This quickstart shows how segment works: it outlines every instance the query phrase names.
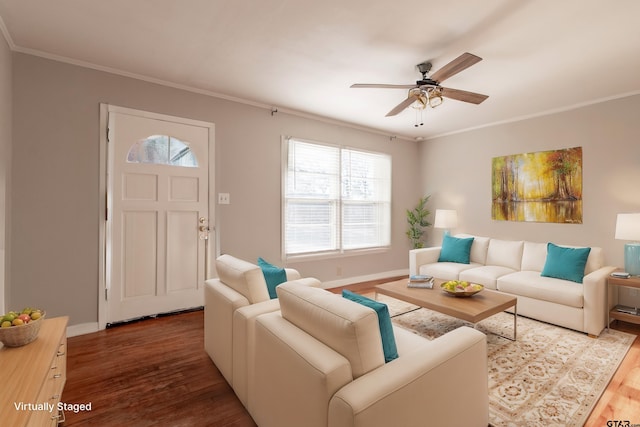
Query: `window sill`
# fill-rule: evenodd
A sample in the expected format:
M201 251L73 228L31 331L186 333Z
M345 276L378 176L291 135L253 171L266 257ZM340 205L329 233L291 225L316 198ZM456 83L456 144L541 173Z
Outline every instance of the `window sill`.
M389 252L390 247L377 247L375 248L357 249L351 250L317 253L294 255L284 256L283 260L288 263L294 264L300 262L316 261L328 259L333 259L357 256L362 256Z

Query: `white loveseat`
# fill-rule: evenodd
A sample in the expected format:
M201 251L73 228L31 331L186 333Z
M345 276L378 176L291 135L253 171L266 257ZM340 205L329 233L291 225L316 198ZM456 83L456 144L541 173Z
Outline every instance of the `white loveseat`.
M204 290L205 296L204 319L204 343L206 352L246 406L247 380L251 364L252 342L251 336L255 317L263 313L279 310L278 299L270 299L266 282L261 268L257 265L225 254L218 257L215 263L218 277L205 282ZM308 278L301 279L298 270L285 268L287 280L296 280L308 286L320 286L318 279Z
M482 284L487 288L517 296L517 312L522 315L586 333L597 337L606 326L607 298L606 278L616 267L604 266L604 254L600 247L592 247L587 260L582 283L561 279L541 276L547 257L547 243L503 240L462 234L455 237L464 238L474 237L470 252L470 260L468 264L453 262L438 262L441 246L411 250L409 255L410 275L423 274L446 280L464 280Z
M255 322L255 354L253 374L249 378L249 411L259 427L320 427L457 426L488 426L488 389L486 336L475 329L462 327L430 341L404 329L393 326L398 355L397 359L385 363L377 314L374 310L322 289L302 286L294 281L279 286L277 290L281 311L259 315Z

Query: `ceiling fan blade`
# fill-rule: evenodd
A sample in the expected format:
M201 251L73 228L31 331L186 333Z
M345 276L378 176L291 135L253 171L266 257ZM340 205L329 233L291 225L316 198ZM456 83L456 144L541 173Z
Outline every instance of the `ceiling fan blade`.
M445 97L461 101L475 104L479 104L488 98L488 95L485 95L456 89L446 88L442 88L442 95Z
M354 88L381 88L402 89L409 89L417 87L415 84L405 85L382 84L381 84L354 84L349 87Z
M413 95L415 96L410 96L399 104L386 114L386 117L394 116L398 114L411 105L417 98L417 96Z
M457 58L450 62L430 76L431 79L439 83L473 65L482 60L483 59L479 57L470 53L464 53Z

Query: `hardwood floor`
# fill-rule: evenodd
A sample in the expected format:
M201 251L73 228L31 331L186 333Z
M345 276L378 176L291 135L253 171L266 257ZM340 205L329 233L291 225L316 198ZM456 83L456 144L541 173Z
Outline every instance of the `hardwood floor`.
M256 426L253 421L204 350L203 333L203 311L186 313L146 320L68 339L68 377L62 399L66 404L91 403L91 411L72 412L66 411L65 427L90 426L110 427L127 425L139 427L148 426ZM585 425L591 427L605 427L610 420L629 420L631 425L640 422L640 338L636 338L632 347ZM617 322L612 328L640 335L640 326Z
M68 338L67 381L61 400L68 404L91 403L91 411L74 413L66 410L64 427L88 426L113 427L130 426L140 427L149 426L228 426L247 427L256 425L204 350L203 329L203 311L191 312L149 319L108 329L90 334Z
M640 326L615 320L612 324L612 328L638 335L611 381L586 422L584 427L594 427L640 425ZM623 423L606 423L613 420L626 421Z

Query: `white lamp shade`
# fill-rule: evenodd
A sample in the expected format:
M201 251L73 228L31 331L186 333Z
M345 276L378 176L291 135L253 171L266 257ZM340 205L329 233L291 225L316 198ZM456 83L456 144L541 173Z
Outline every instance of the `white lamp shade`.
M615 239L623 240L627 240L640 241L640 213L631 213L629 214L618 214L617 218L615 235ZM437 220L437 212L436 214L436 222Z
M457 227L458 220L457 217L457 210L451 210L437 209L435 215L434 228L438 228L449 229Z

